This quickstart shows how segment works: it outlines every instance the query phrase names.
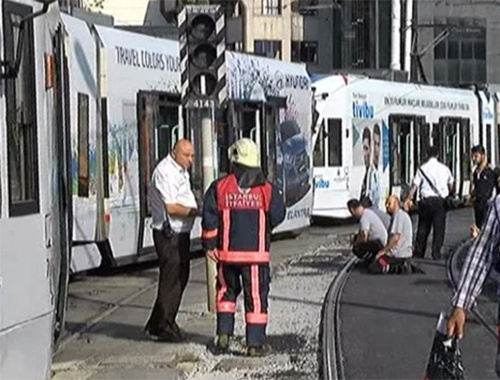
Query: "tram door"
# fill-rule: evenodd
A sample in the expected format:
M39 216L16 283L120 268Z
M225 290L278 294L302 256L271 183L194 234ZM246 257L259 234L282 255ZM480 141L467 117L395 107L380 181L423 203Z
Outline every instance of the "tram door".
M439 119L440 132L438 140L440 145L440 157L442 162L449 167L455 180L459 180L460 164L461 159L458 150L459 142L460 118L454 118L444 117Z
M179 127L179 114L180 100L178 96L172 94L153 92L146 92L140 91L137 96L139 140L139 153L140 209L140 223L138 245L137 253L142 254L149 253L149 249L144 249L144 229L147 228L145 224L146 218L151 217L151 210L147 200L148 192L148 187L151 176L158 162L162 160L172 149L182 135L182 132ZM152 244L146 244L149 248Z
M425 122L425 117L415 117L414 128L413 151L413 166L414 172L421 165L425 162L427 156L427 152L430 145L430 125Z
M279 165L280 158L278 125L280 120L280 112L286 105L285 98L270 98L266 103L258 102L234 103L233 127L234 133L233 132L234 139L249 138L256 142L260 149L261 166L266 177L272 182L280 182Z
M69 71L62 29L59 29L53 41L55 70L55 96L56 128L57 169L58 173L57 190L58 197L57 206L59 217L58 226L59 234L58 249L60 253L59 257L52 263L53 271L52 281L55 292L55 300L54 341L56 346L64 331L70 266L70 240L72 236L72 200L70 182L71 177L70 120L69 87Z
M470 182L472 169L471 164L471 144L470 119L461 118L460 121L460 134L459 145L460 167L460 180L457 187L458 195L464 196L469 193Z
M414 166L412 162L414 155L415 143L413 130L415 126L415 117L404 115L391 115L389 118L391 147L390 154L391 169L390 174L390 194L398 195L402 199L406 197L410 189L413 176Z

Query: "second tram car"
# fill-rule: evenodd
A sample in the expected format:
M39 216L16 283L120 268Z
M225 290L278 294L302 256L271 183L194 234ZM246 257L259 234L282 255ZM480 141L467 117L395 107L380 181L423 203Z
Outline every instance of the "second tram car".
M317 80L314 84L317 111L319 115L313 138L314 150L313 156L315 190L313 216L337 218L345 218L350 216L345 203L350 199L368 196L377 207L384 207L383 201L390 193L405 197L417 168L426 158L427 147L433 144L439 147L441 160L450 167L456 182L456 193L460 198L468 194L471 177L470 147L481 142L489 148L493 164L495 164L495 149L490 119L480 119L479 102L474 91L382 81L359 76L334 75ZM491 103L483 102L483 109L489 109Z
M71 270L78 272L102 266L113 266L154 259L154 253L150 224L150 212L147 201L147 189L153 168L171 150L178 138L187 137L194 143L197 154L192 173L193 187L198 197L202 197L202 171L200 122L191 111L183 110L180 104L180 73L179 50L177 42L99 26L89 26L83 21L64 14L63 18L72 70L70 74L71 138L73 215L74 225ZM262 165L268 177L279 186L286 200L287 218L275 232L295 231L309 225L312 206L311 116L312 112L311 82L304 65L227 52L226 63L228 82L228 106L214 111L212 117L215 125L214 158L220 176L228 171L227 148L238 137L251 137L261 146ZM196 221L191 237L195 241L201 237L200 219Z

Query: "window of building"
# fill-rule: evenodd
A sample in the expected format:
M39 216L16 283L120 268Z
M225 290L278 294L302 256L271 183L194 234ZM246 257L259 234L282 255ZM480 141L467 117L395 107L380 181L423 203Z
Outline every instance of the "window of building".
M18 216L39 213L39 182L37 136L38 130L36 114L36 102L33 21L28 22L23 31L25 39L23 44L19 47L20 20L32 12L32 8L21 4L5 1L3 14L4 34L4 59L10 62L14 62L16 55L16 50L20 48L22 56L17 77L5 80L7 122L8 128L7 132L8 158L9 216Z
M277 59L281 59L282 45L281 41L273 40L254 40L254 50L255 54L266 57L271 58Z
M292 41L292 61L297 62L313 63L317 63L318 59L317 55L318 43L314 41Z
M292 7L295 3L298 8L296 11L300 14L304 16L311 15L315 15L317 14L317 10L316 6L318 5L319 1L320 0L298 0L297 3L292 2Z
M261 1L262 7L262 15L281 15L281 0L263 0Z
M434 19L434 24L440 26L435 29L435 37L446 28L450 31L449 36L434 47L434 76L436 84L456 86L482 83L486 82L486 20L477 18L449 18L445 20Z
M89 197L89 178L90 174L89 165L89 95L80 93L78 95L78 197Z

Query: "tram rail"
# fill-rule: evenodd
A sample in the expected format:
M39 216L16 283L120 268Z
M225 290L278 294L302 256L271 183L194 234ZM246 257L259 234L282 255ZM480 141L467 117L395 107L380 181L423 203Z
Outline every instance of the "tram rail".
M322 362L320 368L322 372L322 378L326 380L335 380L344 379L343 354L342 356L340 309L340 301L344 287L353 267L358 260L356 257L351 257L344 265L332 282L326 294L323 306L320 331L320 344L322 356Z
M327 380L336 380L345 379L343 360L340 313L341 299L345 285L354 266L358 260L356 257L351 257L343 266L330 285L324 300L321 318L320 333L320 378ZM449 283L455 290L458 285L460 277L462 263L460 261L461 255L464 251L469 249L472 244L472 240L468 240L451 251L446 262L446 270ZM490 323L477 306L470 312L486 330L489 336L496 341L497 337L495 326ZM492 277L496 282L500 283L500 276Z

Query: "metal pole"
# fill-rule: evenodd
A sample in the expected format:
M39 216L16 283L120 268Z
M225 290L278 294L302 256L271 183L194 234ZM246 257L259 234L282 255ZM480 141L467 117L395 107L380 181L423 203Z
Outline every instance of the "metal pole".
M401 19L401 5L400 0L392 0L392 8L391 12L392 14L391 21L392 19L391 28L391 62L390 66L391 70L401 70L400 59L400 41Z
M202 151L202 168L203 188L205 193L215 178L214 171L213 148L214 128L212 121L212 114L210 108L200 109L201 115L201 129ZM216 279L217 273L216 263L211 260L207 257L206 260L207 285L208 307L209 312L215 312Z
M412 27L411 27L413 15L413 0L406 0L406 9L405 28L404 61L404 71L408 72L411 77L411 60L412 38Z
M380 66L379 58L380 44L380 37L379 33L380 23L379 16L380 18L379 5L379 0L375 0L375 69L379 70Z

